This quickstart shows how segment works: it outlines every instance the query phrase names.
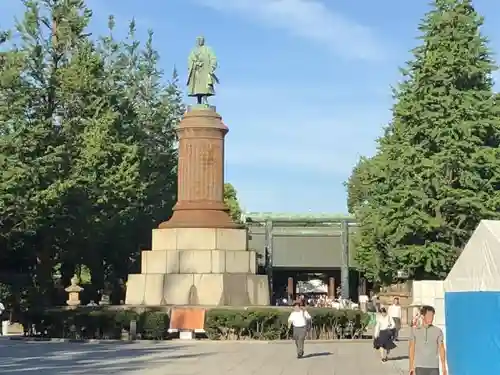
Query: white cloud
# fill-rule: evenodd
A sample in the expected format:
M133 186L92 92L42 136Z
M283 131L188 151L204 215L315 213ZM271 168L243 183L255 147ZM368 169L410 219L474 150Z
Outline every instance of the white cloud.
M252 18L269 26L283 29L294 35L316 42L329 48L338 55L350 58L365 60L378 60L382 58L384 49L374 35L372 30L341 14L333 11L325 5L325 1L315 0L193 0L203 5L219 11L237 13L245 17Z

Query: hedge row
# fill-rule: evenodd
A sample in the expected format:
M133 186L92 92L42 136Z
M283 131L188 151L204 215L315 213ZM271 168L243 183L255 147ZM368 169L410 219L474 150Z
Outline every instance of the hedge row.
M265 340L290 339L292 333L288 326L287 321L290 311L281 309L267 309L232 310L216 309L208 311L205 327L209 339L224 340L260 339ZM365 335L366 329L370 321L370 315L354 310L337 310L317 308L307 309L312 317L312 327L309 339L331 339L360 338Z
M139 338L144 339L164 340L168 338L169 318L168 313L161 311L148 311L140 313L130 310L115 310L97 309L91 310L86 308L73 310L53 310L42 312L32 312L25 315L23 324L26 329L31 327L43 336L54 338L89 339L118 339L129 332L131 320L137 321L137 333ZM255 309L217 309L209 309L206 313L205 330L208 338L215 340L268 340L287 339L291 338L291 331L288 327L287 320L290 310L269 308ZM349 338L354 339L363 337L370 320L369 315L359 311L313 308L308 310L313 318L310 339L342 339ZM35 334L27 331L26 335Z
M169 317L167 313L158 311L149 311L140 313L130 310L112 310L83 308L74 310L52 310L41 312L29 312L24 314L22 323L25 331L25 335L32 336L39 336L51 338L86 339L119 339L130 331L130 324L133 319L137 322L137 333L140 338L145 339L162 340L167 338L169 323Z

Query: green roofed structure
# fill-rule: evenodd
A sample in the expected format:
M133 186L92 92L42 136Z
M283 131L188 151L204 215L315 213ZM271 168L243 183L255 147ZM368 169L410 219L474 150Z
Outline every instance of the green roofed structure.
M352 235L357 228L354 216L338 214L316 213L294 214L290 213L250 212L243 215L247 225L249 236L249 248L257 251L261 271L267 273L269 277L271 290L275 298L281 298L285 293L292 298L290 288L295 292L297 281L310 278L312 274L329 280L330 294L335 294L335 285L340 286L342 298L357 299L360 288L365 289L364 283L360 282L360 276L356 269L355 250L352 240Z
M356 222L353 216L344 214L318 213L284 213L262 212L249 212L244 214L246 222L261 222L269 220L277 222L297 222L319 223L324 222L325 224L346 221L352 223Z

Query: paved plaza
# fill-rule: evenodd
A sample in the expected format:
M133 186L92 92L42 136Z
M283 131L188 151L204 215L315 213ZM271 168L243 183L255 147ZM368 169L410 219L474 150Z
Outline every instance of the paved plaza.
M299 360L295 359L293 343L287 342L265 343L253 342L184 342L174 341L158 343L106 344L88 344L44 342L25 342L2 339L0 343L0 374L38 375L77 374L102 375L106 374L143 375L248 375L252 374L265 375L326 375L398 375L407 373L408 363L406 357L407 343L403 341L393 354L394 359L384 364L378 360L370 342L337 342L307 343L305 358Z
M90 344L42 342L25 342L2 339L0 343L0 374L27 375L85 374L92 375L116 374L131 375L248 375L252 374L265 375L394 375L407 374L407 342L402 342L392 355L394 359L384 364L379 361L370 342L336 342L306 343L306 357L297 361L294 355L294 348L291 342L262 343L256 342L183 342L175 341L156 343Z

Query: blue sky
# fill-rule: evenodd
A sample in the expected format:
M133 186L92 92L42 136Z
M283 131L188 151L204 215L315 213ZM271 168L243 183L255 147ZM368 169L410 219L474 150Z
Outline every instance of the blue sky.
M428 8L428 0L398 1L290 0L88 0L87 4L94 10L93 33L105 33L108 14L116 15L118 29L125 34L128 20L135 17L140 35L145 36L148 28L153 29L163 68L168 72L177 65L183 84L186 76L186 58L198 35L203 34L218 56L220 85L213 101L230 130L226 140L226 180L235 186L246 211L346 213L346 192L343 185L360 155L372 155L375 150L375 140L381 133L382 127L390 120L391 88L401 78L398 69L410 56L408 51L417 45L417 24ZM500 21L500 1L476 0L475 6L486 18L484 33L489 37L494 51L500 51L500 28L493 26ZM19 0L3 0L0 27L6 26L21 9Z

